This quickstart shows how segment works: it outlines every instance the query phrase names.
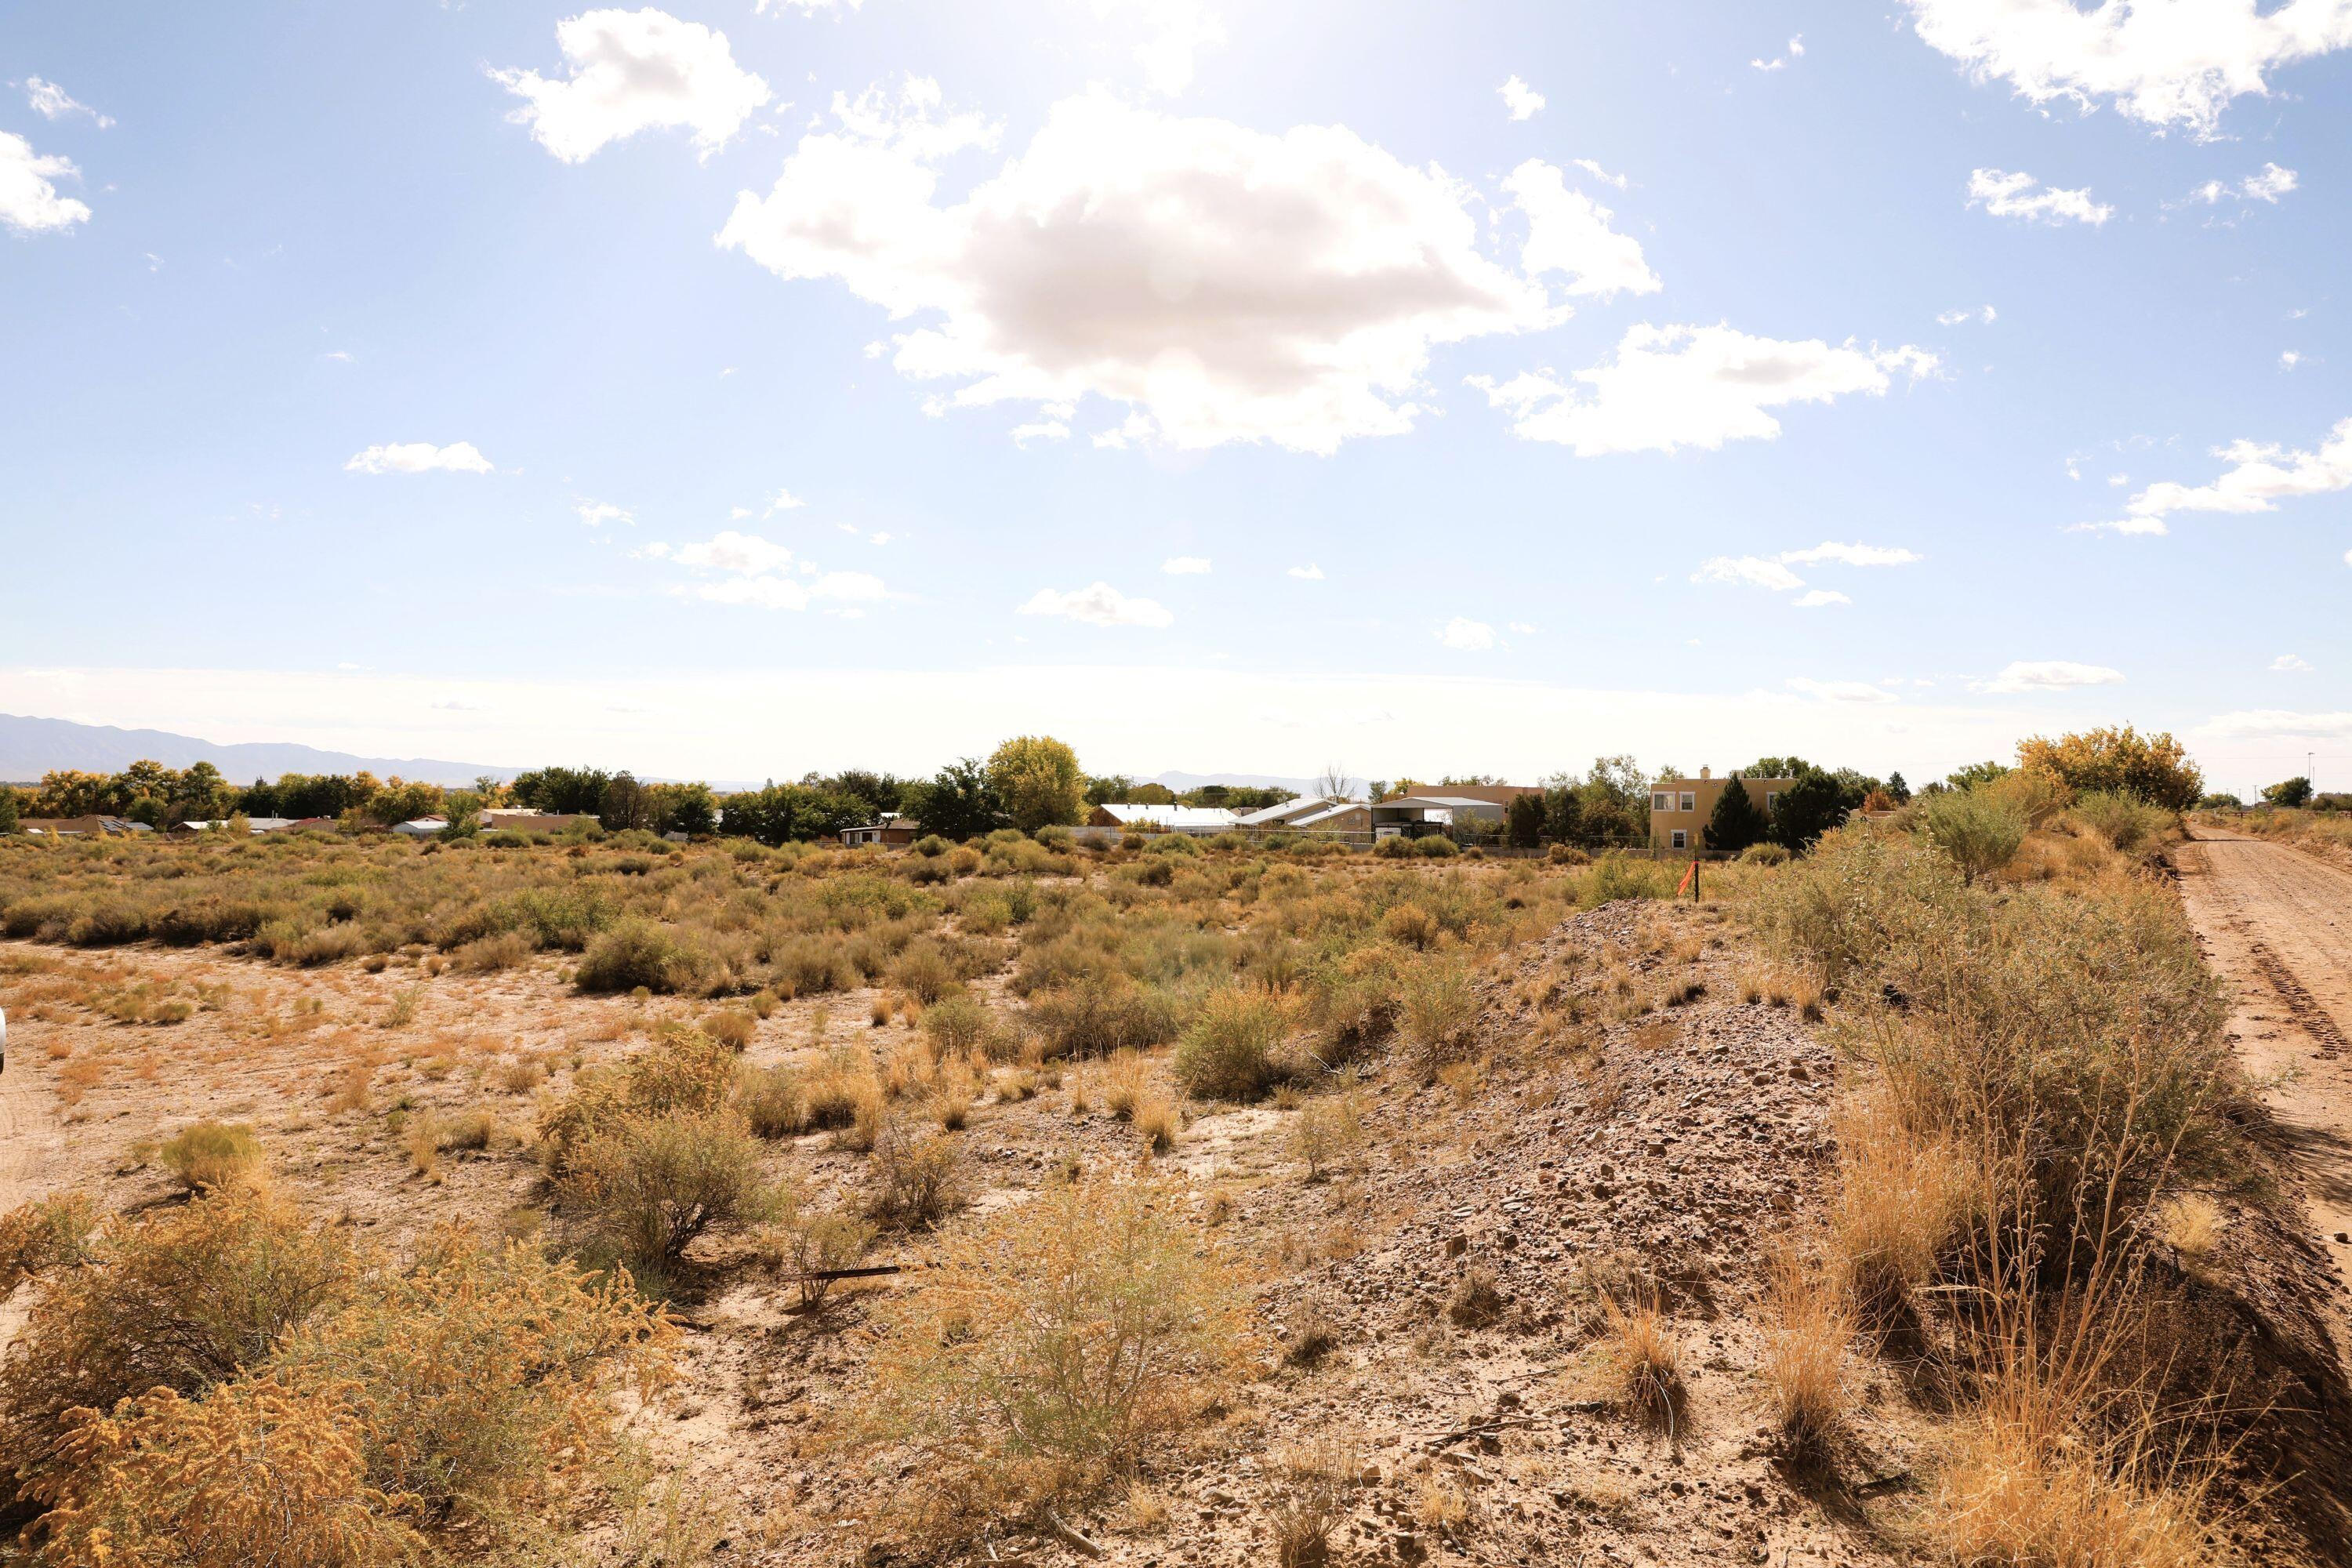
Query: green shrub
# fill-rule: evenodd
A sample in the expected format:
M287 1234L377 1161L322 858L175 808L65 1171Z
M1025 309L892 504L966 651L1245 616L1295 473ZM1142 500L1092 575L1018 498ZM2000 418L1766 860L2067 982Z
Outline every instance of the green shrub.
M1449 837L1443 835L1428 835L1415 840L1415 853L1423 858L1449 858L1460 853L1459 847Z
M1750 845L1739 854L1738 859L1741 863L1766 866L1780 866L1788 864L1792 858L1785 847L1769 841L1765 841Z
M1423 1077L1433 1079L1440 1068L1467 1054L1481 1006L1473 974L1467 965L1454 959L1423 960L1404 975L1398 1026L1406 1044L1412 1047Z
M753 1133L763 1138L793 1137L809 1130L812 1120L799 1073L788 1067L774 1066L762 1068L745 1068L740 1080L735 1100Z
M1049 1057L1106 1057L1121 1048L1144 1049L1174 1037L1179 1028L1178 1013L1171 999L1157 988L1139 986L1121 974L1087 976L1066 988L1035 994L1024 1017Z
M1922 798L1914 807L1919 829L1958 867L1965 881L1971 882L2007 865L2021 847L2029 828L2026 813L1988 788L1947 792Z
M1199 1098L1244 1100L1259 1097L1280 1075L1274 1057L1286 1032L1288 1020L1281 1003L1269 993L1255 989L1227 988L1211 993L1176 1047L1171 1068L1184 1091Z
M2173 814L2127 795L2115 792L2094 792L2078 796L2071 811L2076 822L2120 851L2128 853L2169 829L2175 819Z

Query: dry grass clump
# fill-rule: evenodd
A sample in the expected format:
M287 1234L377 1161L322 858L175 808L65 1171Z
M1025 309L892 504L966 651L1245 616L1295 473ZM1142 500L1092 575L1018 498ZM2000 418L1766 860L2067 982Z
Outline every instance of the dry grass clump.
M1627 1301L1613 1294L1603 1296L1606 1348L1620 1402L1643 1418L1670 1426L1679 1415L1685 1396L1681 1345L1654 1290L1638 1289L1627 1293Z
M257 1184L264 1177L263 1152L257 1133L249 1124L205 1121L185 1128L161 1146L158 1160L190 1191L196 1192Z
M1167 1154L1174 1149L1183 1124L1181 1113L1174 1104L1164 1099L1154 1097L1139 1100L1132 1115L1132 1124L1151 1155Z
M1146 1091L1148 1081L1148 1068L1139 1053L1128 1047L1115 1053L1102 1069L1101 1082L1105 1107L1115 1119L1125 1121L1131 1120Z
M1281 1489L1269 1510L1276 1568L1322 1568L1332 1560L1332 1536L1348 1516L1350 1497L1363 1466L1355 1446L1344 1438L1326 1436L1291 1447L1273 1456L1272 1470Z
M2014 1563L2037 1568L2199 1568L2216 1560L2212 1541L2199 1518L2206 1489L2202 1478L2168 1464L2150 1426L2142 1422L2107 1437L2084 1430L2079 1390L2062 1392L2030 1375L2004 1379L1962 1418L1947 1440L1946 1452L1917 1527L1927 1544L1941 1560L1956 1563Z
M936 1548L968 1539L992 1520L1029 1516L1057 1500L1091 1493L1178 1436L1229 1383L1243 1350L1246 1297L1214 1247L1182 1218L1179 1194L1150 1184L1083 1186L1064 1183L940 1242L920 1289L893 1296L881 1306L871 1386L845 1417L856 1435L891 1445L877 1460L892 1477L898 1528Z
M1916 1322L1916 1298L1958 1241L1970 1203L1969 1171L1958 1152L1946 1140L1920 1137L1904 1125L1889 1100L1880 1096L1849 1101L1837 1119L1838 1179L1829 1199L1829 1246L1847 1297L1864 1322L1881 1333L1907 1328Z
M1487 1328L1501 1321L1507 1303L1496 1274L1483 1268L1472 1267L1456 1282L1450 1294L1446 1310L1447 1318L1459 1328L1476 1329Z
M1837 1279L1790 1247L1783 1247L1772 1260L1764 1303L1768 1339L1761 1370L1768 1390L1775 1426L1788 1452L1800 1458L1819 1456L1843 1426L1853 1398L1847 1376L1847 1347L1855 1331L1855 1314Z

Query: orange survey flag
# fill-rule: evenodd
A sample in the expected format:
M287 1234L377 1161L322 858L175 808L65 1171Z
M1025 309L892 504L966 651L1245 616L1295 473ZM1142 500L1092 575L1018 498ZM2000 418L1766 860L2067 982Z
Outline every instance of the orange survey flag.
M1676 892L1677 897L1689 889L1697 872L1698 863L1695 858L1690 867L1677 886Z

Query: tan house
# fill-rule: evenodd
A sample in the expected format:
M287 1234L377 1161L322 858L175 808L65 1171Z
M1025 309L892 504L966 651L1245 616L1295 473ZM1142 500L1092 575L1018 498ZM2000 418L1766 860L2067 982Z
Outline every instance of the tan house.
M1693 849L1705 847L1704 830L1730 779L1716 779L1710 768L1702 768L1698 777L1661 780L1652 786L1650 836L1654 848ZM1785 778L1748 778L1740 780L1759 811L1769 818L1780 793L1794 782Z

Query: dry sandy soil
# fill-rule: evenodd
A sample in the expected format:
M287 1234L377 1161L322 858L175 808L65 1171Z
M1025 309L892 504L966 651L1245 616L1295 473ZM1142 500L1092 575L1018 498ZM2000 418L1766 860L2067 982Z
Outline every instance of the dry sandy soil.
M1200 1105L1171 1156L1253 1277L1269 1368L1146 1482L1165 1510L1111 1497L1068 1518L1118 1563L1269 1562L1268 1510L1282 1491L1272 1459L1288 1443L1338 1435L1360 1454L1368 1477L1340 1532L1344 1562L1824 1564L1895 1560L1885 1536L1925 1430L1891 1365L1856 1359L1862 1419L1826 1472L1792 1477L1773 1459L1760 1375L1759 1276L1771 1247L1801 1225L1826 1177L1833 1060L1791 1007L1738 1001L1736 930L1718 910L1622 903L1575 917L1489 976L1481 1065L1438 1086L1391 1068L1363 1083L1366 1152L1335 1178L1310 1182L1292 1146L1293 1110ZM552 961L494 975L274 967L213 950L69 951L0 942L0 997L13 1021L0 1140L5 1201L79 1185L120 1211L172 1200L172 1184L147 1159L153 1141L201 1117L255 1123L284 1189L394 1251L428 1222L537 1223L542 1204L525 1140L538 1093L560 1091L579 1066L627 1054L662 1016L695 1016L698 1005L578 997ZM828 1411L854 1394L870 1309L904 1280L839 1292L820 1314L795 1312L792 1288L725 1245L709 1250L682 1313L690 1331L686 1394L646 1427L656 1447L726 1516L724 1563L851 1563L877 1501L814 1441ZM1073 1110L1077 1073L1028 1100L984 1100L961 1135L977 1209L1020 1201L1067 1156L1108 1170L1140 1160L1138 1134L1100 1109ZM1655 1289L1684 1347L1688 1403L1667 1426L1637 1421L1612 1403L1601 1294ZM904 1027L870 1028L863 994L789 1004L761 1024L748 1059L790 1062L847 1042L887 1052ZM412 1170L388 1113L488 1106L504 1130L487 1152L447 1156L437 1182ZM856 1201L866 1163L817 1135L771 1145L772 1163L814 1196ZM199 1003L182 1023L121 1024L98 1008L136 986ZM1066 1543L1009 1533L992 1542L999 1561L1079 1563ZM1458 1285L1475 1271L1500 1291L1492 1320L1449 1312ZM1627 990L1682 1004L1606 1023ZM1320 1356L1283 1360L1311 1326L1331 1344ZM1459 1501L1459 1516L1431 1523L1430 1492Z
M2266 1086L2265 1099L2304 1184L2306 1207L2340 1277L2352 1270L2352 873L2287 845L2201 826L2177 855L2185 907L2215 969L2235 985L2240 999L2231 1026L2249 1069ZM2339 1329L2347 1317L2339 1300Z

